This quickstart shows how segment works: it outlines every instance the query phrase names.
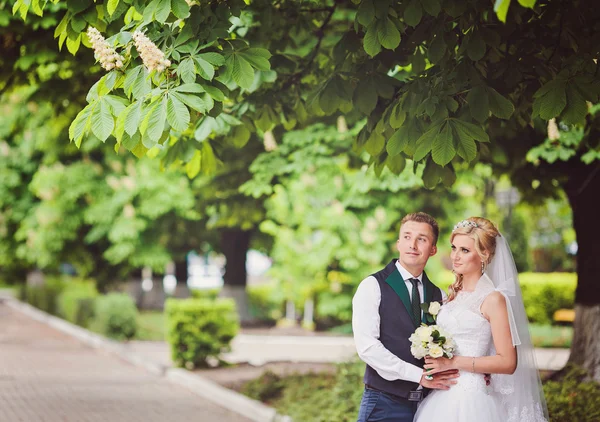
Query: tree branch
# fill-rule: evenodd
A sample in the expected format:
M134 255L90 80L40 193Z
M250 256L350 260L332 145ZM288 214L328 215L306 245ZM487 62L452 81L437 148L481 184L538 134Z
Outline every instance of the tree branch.
M310 54L308 62L305 65L302 70L292 75L282 86L282 90L285 90L291 86L297 83L307 72L314 61L320 49L323 39L325 35L325 27L329 24L338 4L338 0L335 0L333 6L326 8L322 10L329 10L329 13L323 22L321 26L317 29L316 34L318 38L317 42L315 46Z

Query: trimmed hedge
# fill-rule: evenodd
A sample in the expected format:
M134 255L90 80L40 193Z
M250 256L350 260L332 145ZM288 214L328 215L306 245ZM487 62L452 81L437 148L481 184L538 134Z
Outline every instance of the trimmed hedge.
M67 284L58 297L58 314L68 321L83 327L88 327L94 317L95 299L99 296L94 282L72 282Z
M519 280L522 292L527 315L530 322L540 324L549 324L553 323L553 316L556 311L560 309L573 309L577 278L576 273L540 273L526 272L519 274ZM432 279L438 287L446 290L454 280L454 276L450 271L446 271L437 275Z
M95 331L114 339L121 340L134 338L137 330L137 323L138 311L134 301L130 296L124 293L110 293L106 295L97 297L95 301L95 317L92 326Z
M178 299L170 298L165 303L165 309L167 332L167 340L170 345L172 360L176 366L183 366L190 369L197 367L207 367L211 358L220 361L221 353L229 351L231 341L237 334L239 330L239 322L234 300L228 299Z
M44 284L37 286L23 286L20 292L20 299L41 310L53 315L58 315L58 298L65 286L65 284L63 280L59 278L47 278Z

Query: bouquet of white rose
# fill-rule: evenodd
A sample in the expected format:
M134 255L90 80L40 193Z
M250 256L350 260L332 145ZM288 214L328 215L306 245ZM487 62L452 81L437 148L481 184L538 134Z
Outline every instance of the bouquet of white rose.
M411 347L411 352L414 357L418 359L421 359L428 356L435 358L441 357L443 356L452 359L455 346L455 342L437 325L429 325L422 324L409 338L412 344Z

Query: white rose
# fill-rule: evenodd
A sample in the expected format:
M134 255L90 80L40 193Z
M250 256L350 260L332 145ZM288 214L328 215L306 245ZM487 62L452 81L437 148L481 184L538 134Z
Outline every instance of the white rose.
M430 327L419 327L415 332L416 335L419 340L419 341L427 343L427 342L432 341L432 339L431 335L432 331Z
M434 316L438 315L439 311L440 311L441 305L439 302L431 302L429 306L428 313Z
M443 356L444 351L443 350L439 345L435 344L434 344L430 346L429 351L429 355L434 358L438 358Z
M420 359L424 358L428 353L426 348L425 348L421 346L417 346L415 347L411 347L411 353L415 358Z

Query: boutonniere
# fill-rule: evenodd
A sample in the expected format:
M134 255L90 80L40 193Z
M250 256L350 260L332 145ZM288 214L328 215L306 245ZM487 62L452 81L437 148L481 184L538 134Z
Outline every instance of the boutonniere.
M429 324L432 324L436 322L437 316L441 308L441 303L434 300L433 302L421 304L421 308L424 314L425 321Z

